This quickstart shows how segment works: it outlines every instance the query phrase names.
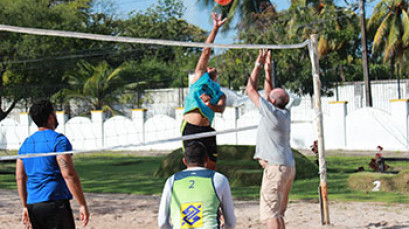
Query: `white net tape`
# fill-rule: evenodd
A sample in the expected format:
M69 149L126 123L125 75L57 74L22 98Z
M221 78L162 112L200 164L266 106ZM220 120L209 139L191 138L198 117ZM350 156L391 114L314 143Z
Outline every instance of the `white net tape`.
M210 44L195 42L185 42L154 39L135 38L131 37L114 36L94 34L82 33L76 32L55 30L41 29L20 27L5 25L0 24L0 31L19 33L48 36L52 36L70 38L86 39L90 40L114 42L131 43L150 44L166 46L193 47L207 47L218 48L241 49L296 49L306 47L310 42L310 40L307 40L302 43L297 44L281 45L273 45L251 44Z
M31 158L47 156L55 156L65 154L79 154L88 153L103 152L113 150L123 149L133 147L152 145L165 143L186 140L194 140L194 139L210 137L222 134L235 133L235 132L252 130L257 128L257 126L249 126L245 127L231 129L220 131L216 131L199 133L195 134L187 135L180 137L171 138L159 140L151 141L143 143L137 144L122 145L109 147L102 147L97 149L85 150L78 150L63 152L38 153L34 154L15 155L11 156L1 156L0 161L11 160L26 158Z

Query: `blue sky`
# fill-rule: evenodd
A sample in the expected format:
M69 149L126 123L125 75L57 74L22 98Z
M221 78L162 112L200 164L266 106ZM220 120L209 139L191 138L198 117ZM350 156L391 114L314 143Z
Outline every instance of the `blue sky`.
M198 3L197 0L183 0L186 10L183 18L190 23L197 25L206 30L210 31L212 27L212 23L209 19L209 16L212 10L202 6L202 4ZM153 4L157 3L157 0L117 0L114 1L118 8L118 14L122 15L126 15L132 11L143 11L147 8ZM218 35L216 39L215 43L233 43L236 33L234 31L227 33ZM272 3L275 4L278 10L288 9L292 0L272 0ZM372 12L374 7L379 0L367 0L366 9L366 16L369 17ZM336 0L336 3L342 4L345 1ZM353 0L355 2L359 2L359 0ZM347 1L352 3L353 1Z
M211 12L211 9L205 8L199 3L195 0L183 0L186 10L183 18L190 23L194 24L208 31L210 31L212 27L212 21L209 20L209 16ZM142 10L142 11L153 4L157 3L157 0L115 0L118 8L118 13L121 15L125 15L129 12L133 10L137 11ZM230 33L219 34L216 39L215 43L221 43L228 44L233 43L236 34L234 31L228 32ZM279 0L274 2L279 10L288 8L290 6L291 0Z

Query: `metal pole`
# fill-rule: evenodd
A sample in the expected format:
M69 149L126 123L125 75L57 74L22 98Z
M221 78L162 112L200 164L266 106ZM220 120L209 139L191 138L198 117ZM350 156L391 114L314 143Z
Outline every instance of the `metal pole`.
M184 86L183 77L182 75L181 86L181 103L180 107L184 107ZM187 76L189 82L189 73L187 73Z
M363 71L365 86L366 104L368 107L372 107L372 100L371 91L370 80L368 63L367 46L366 29L365 8L365 0L360 0L360 4L361 22L361 35L362 55L362 63Z
M277 73L276 69L277 61L275 60L273 60L271 64L272 64L272 86L273 88L277 88L278 87L277 82Z
M140 108L140 82L139 84L140 81L138 76L137 81L137 107Z
M397 81L398 95L398 99L401 99L401 94L400 79L400 65L397 65Z
M180 81L179 94L178 92L179 97L178 102L179 100L179 107L182 107L182 96L183 80L183 76L181 73L180 77Z
M314 105L315 117L314 121L316 126L318 139L319 170L320 176L320 185L319 189L321 204L321 217L323 225L329 225L330 223L328 203L327 173L326 164L325 154L324 139L324 132L322 115L321 102L321 82L319 76L319 67L318 44L318 35L315 34L311 36L310 54L312 63L313 87L314 87Z

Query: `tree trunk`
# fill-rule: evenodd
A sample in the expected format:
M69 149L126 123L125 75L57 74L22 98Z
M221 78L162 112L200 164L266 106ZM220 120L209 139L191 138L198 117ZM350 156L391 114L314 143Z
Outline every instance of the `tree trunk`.
M2 111L4 110L0 108L0 121L1 121L7 117L9 113L13 110L16 105L17 101L13 101L9 108L6 111ZM1 97L0 99L1 101Z
M390 72L389 79L394 79L395 77L394 78L395 66L395 59L393 54L390 60L390 66L389 64L390 68Z
M346 77L342 64L339 65L339 69L340 77L342 82L346 82Z

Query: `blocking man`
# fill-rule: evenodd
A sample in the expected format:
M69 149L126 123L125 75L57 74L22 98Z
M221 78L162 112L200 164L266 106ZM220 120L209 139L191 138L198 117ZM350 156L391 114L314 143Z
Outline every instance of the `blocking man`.
M290 190L295 176L295 163L290 145L290 131L291 121L290 110L286 109L289 99L288 94L281 88L272 89L271 78L271 52L264 50L260 52L247 84L246 91L252 101L258 109L261 116L257 131L256 150L254 157L264 169L263 178L260 193L260 219L266 223L267 228L273 228L284 229L285 226L283 217L286 209ZM257 85L259 73L264 64L265 80L264 85L265 97L260 96L257 90Z

